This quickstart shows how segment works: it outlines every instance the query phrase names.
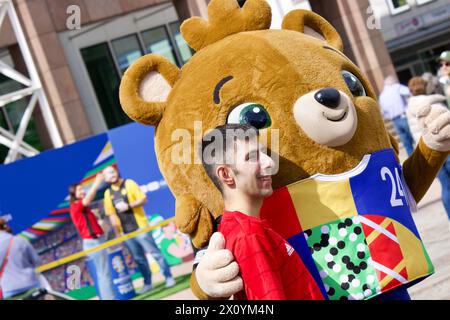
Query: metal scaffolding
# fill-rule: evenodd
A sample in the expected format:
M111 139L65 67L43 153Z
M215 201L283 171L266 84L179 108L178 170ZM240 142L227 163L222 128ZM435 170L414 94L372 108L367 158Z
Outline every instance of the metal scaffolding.
M21 156L27 157L36 155L40 152L28 144L24 140L25 134L37 102L38 102L52 143L55 148L63 146L62 140L43 88L35 65L29 48L17 15L11 0L0 0L0 35L4 18L8 15L28 72L29 78L19 72L0 60L0 73L9 78L25 86L25 88L5 94L0 96L0 109L12 102L29 97L29 102L23 114L18 128L15 133L9 131L0 127L0 144L4 145L9 149L8 154L4 162L5 164L10 163L16 160Z

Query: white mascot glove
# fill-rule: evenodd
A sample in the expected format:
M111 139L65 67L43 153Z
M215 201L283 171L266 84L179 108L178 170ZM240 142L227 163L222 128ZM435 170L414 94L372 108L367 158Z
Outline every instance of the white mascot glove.
M242 279L239 275L239 269L238 265L234 260L233 254L229 250L225 249L225 240L222 234L217 232L212 235L207 250L196 269L196 276L199 287L209 296L215 298L226 298L230 297L243 289L243 283Z
M417 118L423 129L422 136L425 143L431 149L441 152L445 152L450 151L450 111L444 106L435 104L445 100L445 97L440 95L431 95L424 100L422 105L417 110Z

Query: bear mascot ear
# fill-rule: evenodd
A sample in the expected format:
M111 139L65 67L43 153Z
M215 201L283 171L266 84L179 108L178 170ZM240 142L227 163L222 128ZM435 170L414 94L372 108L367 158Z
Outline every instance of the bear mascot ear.
M290 12L284 17L281 29L297 31L321 40L327 43L341 52L343 52L343 43L341 37L333 26L329 22L319 15L311 11L298 9Z
M123 77L120 85L119 94L121 106L127 115L132 119L143 124L157 126L162 118L167 103L167 99L172 89L179 77L181 73L180 69L167 59L162 56L153 54L142 56L128 68Z

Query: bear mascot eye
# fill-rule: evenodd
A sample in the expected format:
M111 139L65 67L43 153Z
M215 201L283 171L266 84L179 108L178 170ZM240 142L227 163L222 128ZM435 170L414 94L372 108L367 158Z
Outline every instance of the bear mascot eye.
M260 104L254 103L243 103L234 108L229 114L227 120L227 124L247 124L252 126L258 129L264 129L270 127L272 123L270 116L266 109Z
M350 72L346 70L342 71L342 75L349 89L353 95L353 96L358 97L363 96L367 96L364 86L357 76L356 76Z

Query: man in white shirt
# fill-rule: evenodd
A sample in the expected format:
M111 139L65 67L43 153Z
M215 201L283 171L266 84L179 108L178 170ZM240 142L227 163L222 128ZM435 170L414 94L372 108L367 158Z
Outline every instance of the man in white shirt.
M406 117L407 101L411 94L408 87L398 83L396 78L392 76L388 76L385 80L383 90L379 98L382 113L384 118L393 122L396 130L408 154L411 155L414 149L413 147L414 143Z

